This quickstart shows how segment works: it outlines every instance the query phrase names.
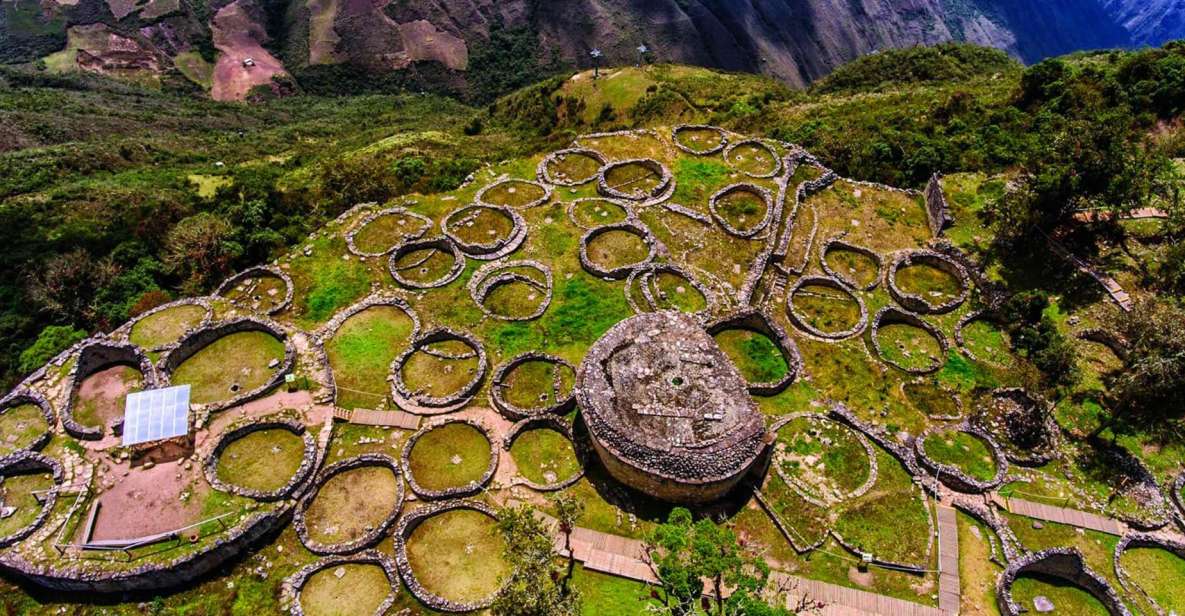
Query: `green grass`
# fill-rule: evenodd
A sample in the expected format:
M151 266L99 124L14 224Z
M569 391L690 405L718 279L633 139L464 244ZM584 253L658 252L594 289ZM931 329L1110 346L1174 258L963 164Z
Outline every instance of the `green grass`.
M880 271L875 260L865 254L837 247L830 250L824 256L829 267L840 275L853 282L859 288L864 288L878 279Z
M969 433L956 431L934 433L925 440L925 452L937 462L958 468L969 476L982 481L989 481L995 477L996 467L987 444L980 438Z
M943 387L936 382L937 381L910 382L903 385L903 390L910 404L929 417L958 417L962 411L956 399L957 394Z
M193 305L180 305L158 312L137 322L132 329L129 337L131 341L145 349L151 349L178 341L183 334L189 329L199 325L206 313L205 307Z
M307 319L314 322L324 322L337 312L366 294L370 287L370 278L367 269L354 260L347 262L338 262L314 269L312 284L307 293Z
M387 379L391 363L409 342L414 324L406 312L391 306L376 306L358 313L346 320L326 345L326 350L338 389L336 403L341 408L374 408L387 399L389 394Z
M590 261L606 271L641 263L648 256L648 248L643 238L632 232L624 230L611 230L595 237L587 244L587 250Z
M904 292L920 296L929 303L935 305L942 304L955 298L960 294L961 288L959 280L954 276L940 269L923 263L898 268L896 275L896 284Z
M251 433L229 444L220 456L217 470L219 479L233 485L266 492L277 490L287 484L300 466L304 452L304 442L302 438L284 429L271 429Z
M572 390L574 383L574 371L564 365L543 361L527 361L516 366L506 377L501 391L505 400L518 407L527 409L553 406L557 403L555 383L558 375L560 381L559 394L561 398L567 396Z
M464 423L451 423L429 431L419 438L410 453L410 470L417 483L426 489L435 490L462 486L481 478L488 466L491 452L491 444L484 434L472 426Z
M461 359L452 359L429 354L421 349L411 355L402 368L403 381L412 392L418 391L431 396L440 397L451 395L459 391L471 381L478 366L477 356ZM452 353L473 352L470 348L457 340L433 345L439 349L448 349Z
M706 211L708 198L717 190L725 185L731 172L730 168L717 159L680 158L675 164L673 173L676 184L676 191L672 199L674 202Z
M778 159L767 150L759 146L751 144L744 144L733 149L729 156L729 162L736 168L746 173L754 175L766 175L773 172L777 168Z
M355 246L362 252L371 253L379 253L387 251L397 244L404 238L428 226L424 221L401 214L393 213L377 217L359 230L354 237Z
M15 507L15 512L9 517L0 519L0 537L7 536L20 530L35 520L42 508L34 496L32 492L49 489L53 484L52 476L47 473L5 475L0 486L0 495L5 506Z
M622 222L627 218L628 212L621 206L606 200L598 199L582 201L572 206L572 216L582 227L592 227Z
M795 307L810 325L823 332L836 332L847 331L859 322L860 312L858 304L843 291L822 285L807 284L800 287L791 300Z
M881 351L887 360L910 369L924 369L943 360L942 348L937 340L928 332L920 328L902 323L888 323L878 328L877 333Z
M838 496L852 492L866 481L871 471L868 456L857 435L849 428L834 421L811 418L797 418L781 428L777 434L778 454L776 461L788 476L797 478L806 489L814 492L816 496L827 495Z
M1121 561L1130 578L1151 595L1161 608L1169 612L1185 613L1185 560L1169 551L1152 548L1130 548L1122 554Z
M573 587L580 592L583 602L583 615L588 616L634 616L644 612L646 605L651 602L647 584L586 569L578 564L572 580Z
M981 319L976 319L967 324L962 331L965 346L972 352L977 359L998 364L1006 364L1011 361L1010 346L1007 336L1000 328L989 322Z
M517 208L537 200L544 196L544 190L535 185L519 180L511 180L494 187L483 195L484 201L491 204Z
M371 616L393 589L383 569L377 565L356 563L329 567L316 573L307 581L300 594L300 604L308 616ZM338 577L339 570L343 575Z
M581 468L571 441L561 433L548 429L533 429L521 433L515 440L511 448L510 453L521 475L527 479L539 484L549 484L569 478L579 472Z
M342 472L334 476L320 488L306 512L306 522L313 540L323 543L339 543L354 540L366 534L368 528L374 528L386 520L397 504L397 484L399 479L388 467L368 466Z
M37 438L49 429L40 408L33 404L21 404L0 411L0 458L14 451L26 448Z
M715 335L715 340L736 366L744 378L751 383L766 383L775 381L783 377L789 368L776 344L766 336L759 333L740 329L729 329Z
M1097 599L1081 588L1057 579L1025 575L1016 580L1012 588L1014 601L1026 609L1032 610L1035 614L1034 599L1038 596L1044 596L1054 604L1054 610L1046 613L1057 615L1092 616L1107 616L1109 612Z
M450 600L463 602L480 600L496 592L501 578L509 573L509 568L501 557L504 543L496 528L496 521L480 512L465 510L454 510L442 513L423 521L412 533L407 542L408 558L413 572L419 582L429 591Z
M273 375L275 370L266 366L273 360L284 360L284 343L268 333L257 331L230 334L218 339L200 350L177 367L171 376L172 385L191 384L191 402L199 404L206 404L225 400L264 385ZM238 393L231 391L231 384L239 385Z

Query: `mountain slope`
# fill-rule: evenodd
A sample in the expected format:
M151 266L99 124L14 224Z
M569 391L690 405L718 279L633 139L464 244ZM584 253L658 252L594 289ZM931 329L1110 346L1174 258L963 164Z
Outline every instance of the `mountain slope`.
M1104 0L1105 8L1119 24L1129 31L1134 42L1145 45L1158 46L1170 40L1185 38L1185 0Z

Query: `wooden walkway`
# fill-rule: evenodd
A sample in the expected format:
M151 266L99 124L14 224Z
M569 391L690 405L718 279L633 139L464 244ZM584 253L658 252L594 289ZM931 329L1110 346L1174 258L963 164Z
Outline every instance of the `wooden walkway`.
M1127 530L1124 524L1111 518L1088 512L1067 508L1060 507L1014 498L1008 498L993 494L992 498L995 503L1012 513L1040 520L1053 522L1114 535L1122 536Z
M818 613L828 616L949 616L940 609L870 592L776 572L770 575L774 583L791 589L788 605L794 605L803 594L811 601L823 603L825 607Z
M1126 312L1130 312L1134 306L1130 296L1114 279L1091 264L1075 255L1054 239L1046 235L1047 240L1051 248L1055 253L1069 261L1080 271L1092 277L1102 286L1121 309Z
M939 574L939 609L946 614L953 615L959 613L960 603L960 592L959 551L957 517L955 509L939 504L936 508L937 514Z
M1165 219L1169 218L1169 214L1165 210L1148 207L1136 209L1120 217L1124 220L1155 219ZM1109 220L1113 217L1113 213L1106 210L1081 210L1074 213L1073 217L1076 221L1083 222L1095 222Z
M346 410L338 408L334 412L334 417L354 424L374 426L393 427L409 430L418 430L420 425L421 417L402 411L382 411L363 409Z

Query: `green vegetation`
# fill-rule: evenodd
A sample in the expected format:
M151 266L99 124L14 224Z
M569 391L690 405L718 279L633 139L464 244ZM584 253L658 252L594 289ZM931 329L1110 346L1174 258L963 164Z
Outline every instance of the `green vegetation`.
M0 458L15 451L29 447L35 440L50 428L37 405L31 404L21 404L0 410L0 436Z
M391 363L410 340L413 324L411 319L403 310L388 306L377 306L365 310L346 320L326 345L326 351L333 370L338 390L336 404L343 408L374 408L387 399L389 390L387 379Z
M178 341L184 333L200 324L206 312L204 307L196 305L180 305L161 311L140 320L133 327L129 336L131 341L145 349L152 349Z
M304 452L304 442L301 437L284 429L270 429L251 433L229 444L220 456L217 470L219 479L233 485L265 492L271 492L285 486L294 476L302 461Z
M365 564L347 564L324 569L316 573L307 581L300 594L301 607L308 616L358 616L371 615L393 590L384 570L377 565Z
M408 558L415 576L427 590L450 600L463 602L484 599L495 593L509 571L509 564L500 555L504 553L506 543L497 529L497 521L482 513L468 510L452 510L431 517L421 523L412 533L407 542ZM481 554L482 558L473 558L474 554Z
M925 442L926 453L936 462L956 467L969 476L980 481L989 481L995 477L996 471L995 463L985 441L970 433L958 431L932 434Z
M561 433L548 429L534 429L525 431L517 437L510 450L511 455L520 474L527 479L539 484L548 484L563 480L573 476L582 469L571 441Z
M1035 610L1034 601L1036 597L1043 596L1054 605L1054 610L1046 613L1053 614L1105 616L1109 613L1104 606L1084 589L1058 579L1026 575L1018 578L1012 587L1013 598L1019 605Z
M1181 583L1185 578L1185 560L1173 553L1165 550L1152 548L1130 548L1122 554L1121 561L1128 574L1145 592L1149 593L1161 608L1166 611L1180 613L1185 606L1185 588Z
M86 338L86 332L70 326L59 326L51 325L42 330L35 341L31 346L20 353L20 359L19 368L21 372L32 372L69 347L73 344Z
M268 333L257 331L249 331L230 334L216 340L200 350L178 366L171 376L172 385L191 384L191 402L199 404L206 404L228 399L267 384L276 370L267 366L273 361L282 361L285 353L284 343Z
M765 335L747 330L737 329L723 330L714 336L716 341L737 367L745 379L751 383L767 383L776 381L784 376L789 368L776 344Z
M412 448L409 459L411 474L419 485L428 490L439 490L463 486L480 479L488 468L492 445L482 432L467 423L450 423L429 431L420 437Z
M809 325L823 332L836 333L849 330L858 324L861 316L859 305L843 290L816 284L807 284L801 286L790 300Z
M876 334L880 344L881 351L887 360L910 369L923 369L943 361L942 350L939 342L927 331L915 326L902 323L888 323L880 326Z

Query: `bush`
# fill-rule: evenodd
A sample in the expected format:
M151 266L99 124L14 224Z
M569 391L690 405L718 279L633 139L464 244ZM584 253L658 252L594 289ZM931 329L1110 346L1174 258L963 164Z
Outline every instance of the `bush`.
M51 325L43 329L32 346L27 349L20 354L19 368L22 373L30 373L42 366L55 356L75 343L84 339L87 335L85 331L66 325Z

